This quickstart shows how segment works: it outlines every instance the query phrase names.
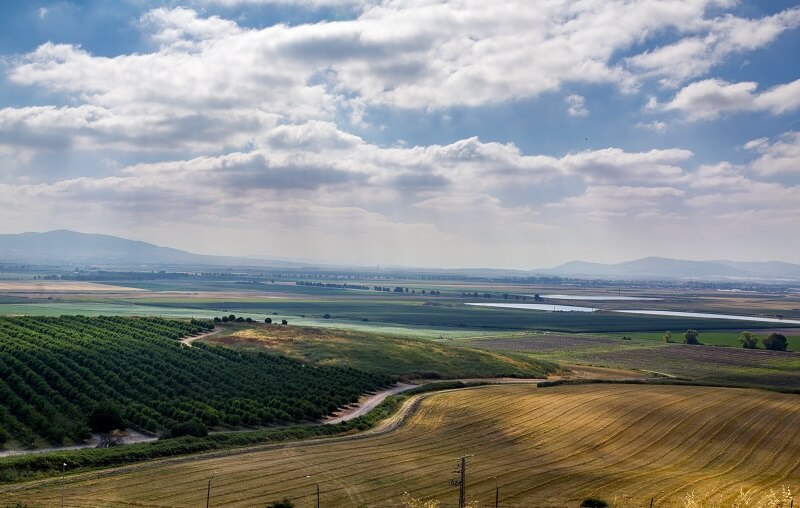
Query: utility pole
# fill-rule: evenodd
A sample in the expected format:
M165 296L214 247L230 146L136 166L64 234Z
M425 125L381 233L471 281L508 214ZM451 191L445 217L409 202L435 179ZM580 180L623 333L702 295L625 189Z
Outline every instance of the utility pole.
M466 504L466 457L462 457L460 460L460 473L459 508L465 508Z
M206 508L209 508L210 504L211 487L212 481L214 477L216 474L216 472L214 472L208 481L207 492L207 497Z

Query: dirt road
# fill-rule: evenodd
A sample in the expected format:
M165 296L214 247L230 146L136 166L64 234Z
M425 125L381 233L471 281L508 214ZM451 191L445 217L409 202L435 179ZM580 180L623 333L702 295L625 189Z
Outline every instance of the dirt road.
M398 394L419 386L413 384L399 383L393 387L382 391L369 396L364 400L359 403L357 407L352 407L339 412L337 415L324 420L322 424L338 424L364 415L370 411L382 402L389 396Z

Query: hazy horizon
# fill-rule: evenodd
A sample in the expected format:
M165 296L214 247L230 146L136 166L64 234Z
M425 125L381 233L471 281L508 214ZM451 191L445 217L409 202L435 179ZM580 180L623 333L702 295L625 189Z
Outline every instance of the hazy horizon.
M312 260L334 264L453 268L545 269L573 260L613 264L653 256L688 260L781 261L800 264L800 37L800 7L794 3L716 0L617 2L528 2L328 0L214 0L102 2L88 1L5 2L0 7L0 217L2 234L64 229L129 238L201 254Z

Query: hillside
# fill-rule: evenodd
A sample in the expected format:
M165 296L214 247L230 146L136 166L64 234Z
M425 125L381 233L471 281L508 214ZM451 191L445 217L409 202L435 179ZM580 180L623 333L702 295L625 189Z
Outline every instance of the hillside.
M55 230L43 233L33 232L0 235L0 262L54 265L71 264L92 264L119 267L174 265L211 266L300 266L300 264L282 261L196 254L177 249L159 246L141 241L131 240L110 235L81 233L67 230Z
M576 277L620 279L677 279L688 278L692 279L781 280L800 280L800 265L781 262L739 262L723 260L707 261L682 260L656 257L648 257L636 260L611 264L596 263L581 261L571 261L551 269L533 270L537 273L549 275Z

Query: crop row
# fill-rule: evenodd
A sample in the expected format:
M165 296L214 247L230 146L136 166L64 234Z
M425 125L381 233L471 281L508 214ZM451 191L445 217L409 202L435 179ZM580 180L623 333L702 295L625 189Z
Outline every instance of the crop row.
M212 504L220 506L261 506L286 496L298 506L312 505L318 482L324 506L399 506L404 490L419 498L441 500L444 506L454 506L458 490L450 485L459 456L468 455L468 498L484 506L494 506L496 485L500 493L500 506L576 506L583 497L631 496L631 506L646 506L653 496L659 506L675 506L691 490L706 497L734 494L739 486L763 492L784 485L796 488L800 479L800 407L795 396L750 390L692 387L629 385L590 385L541 389L520 385L508 385L436 394L424 401L406 425L388 434L344 442L302 445L225 457L200 458L190 462L158 464L100 478L70 483L66 491L67 500L85 505L121 506L115 500L135 501L143 505L198 506L205 500L207 479L215 474ZM47 491L26 493L20 500L54 504L60 495L57 482Z
M100 411L119 417L123 424L152 432L178 428L190 421L197 427L226 427L256 426L313 420L357 399L360 394L390 382L387 377L341 367L313 366L277 355L244 353L202 344L187 347L176 339L198 333L212 325L201 321L186 322L152 318L62 316L58 317L0 317L0 443L15 440L19 445L32 446L40 437L54 444L88 437L91 419Z

